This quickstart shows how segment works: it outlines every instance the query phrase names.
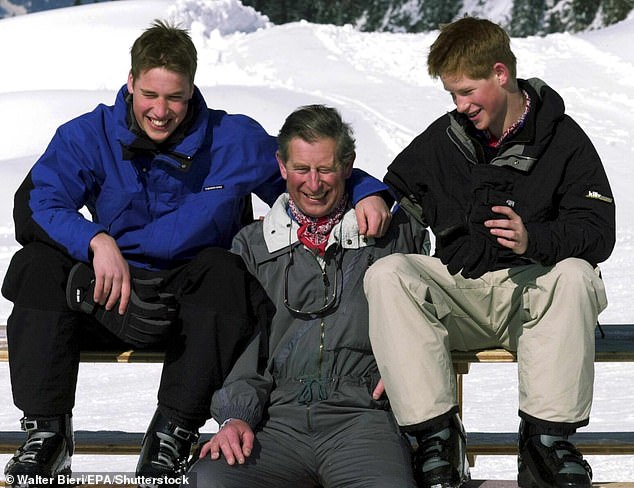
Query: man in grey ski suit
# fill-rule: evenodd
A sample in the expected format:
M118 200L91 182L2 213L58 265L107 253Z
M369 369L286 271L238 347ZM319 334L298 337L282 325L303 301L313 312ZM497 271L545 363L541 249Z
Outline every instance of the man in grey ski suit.
M363 487L414 487L410 451L393 418L385 397L368 336L368 307L362 285L365 272L375 260L395 252L429 252L427 233L422 228L414 229L402 211L396 213L385 237L375 240L361 236L346 194L346 182L355 156L351 130L334 109L319 105L302 107L289 116L279 134L278 162L289 193L281 195L263 220L245 228L235 237L232 250L240 255L263 286L276 309L267 335L252 343L238 361L221 389L214 394L211 413L221 426L219 432L203 448L198 461L192 468L199 486L234 487L252 486L278 488L286 486Z

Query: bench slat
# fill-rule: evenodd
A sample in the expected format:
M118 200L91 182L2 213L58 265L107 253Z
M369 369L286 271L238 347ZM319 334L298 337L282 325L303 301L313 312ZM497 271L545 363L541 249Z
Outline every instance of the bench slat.
M93 431L77 430L75 434L76 454L138 454L144 434L139 432L111 431ZM627 454L634 454L634 432L581 432L574 435L571 439L580 450L586 455ZM471 432L467 434L469 455L517 455L517 433L503 433ZM12 453L24 441L24 433L20 431L2 432L2 439L0 443L0 453Z
M82 351L80 355L80 362L107 363L162 363L164 358L164 353L160 351L150 351L129 350L125 351ZM0 362L8 362L8 352L6 348L0 349Z
M634 454L634 432L579 432L570 438L574 444L585 455ZM500 454L513 455L517 454L517 447L518 437L517 433L497 433L473 432L466 435L469 454L480 455L496 455Z
M605 337L601 337L597 332L595 361L600 362L634 362L634 324L608 324L601 326L605 332ZM131 350L122 351L81 351L81 361L86 362L150 363L163 361L164 353L160 351L142 350ZM452 356L454 363L503 362L516 362L516 353L497 348L480 351L453 351ZM4 326L0 326L0 362L8 360L8 354L6 340L2 333ZM457 368L457 372L462 372L462 368Z
M105 430L95 431L77 430L75 433L75 454L98 454L121 455L138 455L144 434L139 432L111 431ZM0 453L12 453L21 445L25 438L24 432L20 431L10 431L6 432L2 432L2 440L0 440Z
M80 354L80 361L85 362L105 363L109 362L126 363L159 363L164 361L164 352L160 351L138 350L128 350L126 351L82 351Z

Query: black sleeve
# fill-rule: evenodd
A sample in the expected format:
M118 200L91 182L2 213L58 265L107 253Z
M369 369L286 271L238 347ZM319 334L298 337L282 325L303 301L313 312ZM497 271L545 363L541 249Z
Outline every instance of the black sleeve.
M68 252L65 248L49 237L45 230L35 222L31 208L29 204L30 194L34 187L31 176L31 172L29 172L16 192L14 198L13 216L15 228L15 237L18 243L25 245L32 242L42 242L52 246L64 252Z
M605 170L598 154L589 139L574 122L570 124L574 132L566 138L580 141L577 147L569 156L566 172L560 186L557 216L548 222L525 222L529 237L529 244L525 256L544 265L551 265L569 257L575 257L583 259L594 265L604 261L610 256L616 241L616 213L614 199Z

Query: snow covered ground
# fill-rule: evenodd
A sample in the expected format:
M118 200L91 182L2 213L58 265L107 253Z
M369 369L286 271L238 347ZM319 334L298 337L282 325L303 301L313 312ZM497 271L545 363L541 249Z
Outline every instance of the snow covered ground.
M337 107L355 128L358 145L357 165L380 178L393 157L437 116L452 107L450 97L426 74L425 57L435 34L360 33L351 28L303 23L273 26L255 12L242 6L237 0L133 0L61 9L0 20L0 142L0 196L0 279L16 247L11 219L12 195L33 162L44 149L59 124L102 103L112 103L129 70L129 47L153 19L174 16L190 27L200 55L197 81L210 106L251 115L274 135L289 112L299 105L322 102ZM631 45L634 22L632 18L604 30L575 35L562 34L513 40L520 77L539 76L560 92L566 101L568 111L590 135L602 157L612 183L617 203L618 243L612 256L602 267L610 304L600 319L606 323L633 323L634 314L631 310L634 236L634 165L634 52ZM81 364L74 421L76 429L115 429L142 432L153 413L160 365ZM472 431L515 431L517 427L516 366L475 365L465 381L465 426ZM588 431L634 431L634 368L627 364L597 365L595 403ZM634 480L633 456L589 457L598 481ZM134 471L135 457L75 456L74 471ZM511 457L478 457L474 478L514 479L516 461ZM18 430L19 411L11 405L8 365L0 363L0 396L5 400L0 408L0 430ZM6 322L12 305L0 298L0 322ZM263 213L266 207L257 203L256 212ZM1 467L9 457L0 455Z

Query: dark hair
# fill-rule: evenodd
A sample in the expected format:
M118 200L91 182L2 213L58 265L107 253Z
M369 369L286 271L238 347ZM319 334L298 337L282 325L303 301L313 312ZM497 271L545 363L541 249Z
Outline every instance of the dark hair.
M278 135L279 155L284 163L288 160L289 145L292 139L297 137L307 142L314 142L320 139L327 138L334 139L336 145L335 164L346 167L354 161L355 151L355 142L351 126L343 121L338 111L334 108L318 104L314 104L300 107L290 114L286 119Z
M161 67L173 72L187 76L193 86L197 65L197 51L187 30L179 28L160 20L155 20L149 28L145 30L141 36L136 39L131 48L131 72L134 79L138 78L141 73L154 68Z
M510 47L510 39L507 33L498 25L488 20L471 17L464 17L454 22L441 26L440 33L435 42L431 45L427 62L429 75L435 78L446 75L464 75L473 79L486 79L492 74L494 64L500 62L507 66L512 77L516 78L516 58Z

